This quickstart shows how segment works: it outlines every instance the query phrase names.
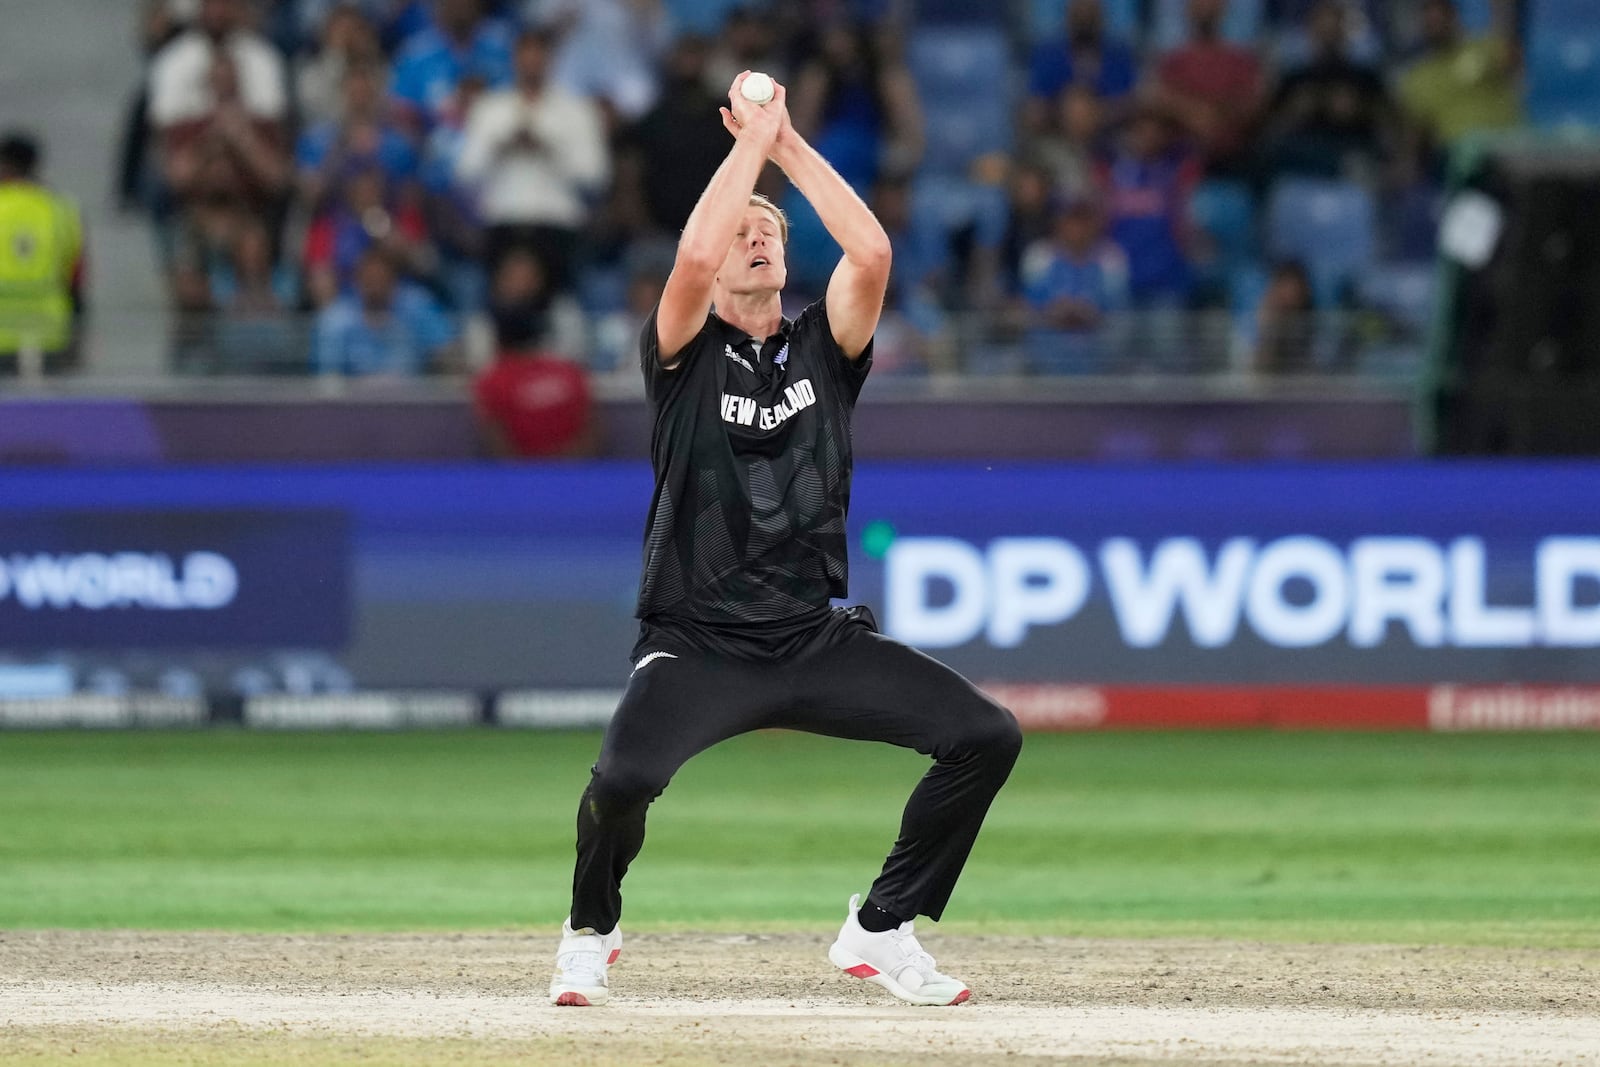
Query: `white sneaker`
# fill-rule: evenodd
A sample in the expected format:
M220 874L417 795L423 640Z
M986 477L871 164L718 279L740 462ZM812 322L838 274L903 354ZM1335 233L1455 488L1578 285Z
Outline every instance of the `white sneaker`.
M849 900L849 913L836 941L829 949L829 960L846 973L881 986L902 1000L918 1005L958 1005L971 997L965 983L937 971L935 961L922 947L914 935L912 922L908 921L897 929L879 933L864 931L858 920L860 897L858 893Z
M550 1002L558 1006L598 1006L608 1001L607 970L620 956L622 941L620 925L605 935L597 934L592 928L572 929L569 918L563 922L562 935L556 958L556 970L550 985Z

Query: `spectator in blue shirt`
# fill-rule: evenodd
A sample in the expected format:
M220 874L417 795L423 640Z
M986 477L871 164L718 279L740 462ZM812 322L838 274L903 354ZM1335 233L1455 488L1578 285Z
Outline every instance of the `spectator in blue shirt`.
M373 247L363 255L358 266L354 294L341 297L318 314L312 364L318 374L410 376L451 369L456 361L455 331L451 323L423 289L401 282L394 266L382 251Z
M425 0L299 0L301 35L308 40L315 39L328 19L341 8L351 9L357 12L379 32L384 49L391 52L408 37L428 27L430 21Z
M1106 37L1102 0L1067 0L1065 36L1061 39L1036 45L1030 57L1027 96L1022 117L1025 129L1036 133L1048 126L1056 98L1071 85L1085 85L1107 103L1121 101L1132 92L1138 80L1137 56L1127 43Z
M1030 369L1037 373L1081 373L1104 369L1106 359L1099 343L1106 316L1127 307L1128 266L1121 249L1103 238L1103 223L1097 204L1085 196L1068 201L1056 212L1050 236L1034 243L1023 256L1020 280L1028 325L1027 346Z
M1110 159L1101 167L1099 182L1108 215L1110 237L1121 247L1128 260L1130 296L1134 306L1142 308L1174 308L1184 305L1194 285L1189 253L1189 203L1201 173L1198 161L1174 139L1172 120L1154 106L1145 105L1128 122Z
M508 23L483 15L482 0L436 0L433 25L413 35L402 47L396 58L392 92L419 125L425 129L456 108L455 98L461 81L469 71L482 75L493 89L511 84L515 33Z
M470 71L458 88L458 107L433 127L423 147L419 176L422 193L422 207L427 229L440 254L439 278L455 310L472 311L482 306L486 299L487 279L482 264L487 252L486 230L478 210L476 191L455 181L455 172L465 139L466 117L485 89L485 79Z
M356 164L339 178L336 192L329 196L329 205L314 218L305 237L303 259L308 295L318 308L351 291L360 257L370 248L379 247L412 277L432 277L438 260L430 238L425 216L415 196L402 195L391 187L382 169Z
M408 135L388 116L381 68L371 63L356 63L344 71L342 120L318 123L301 134L295 153L301 197L308 206L319 209L341 175L353 169L375 168L383 172L391 188L415 179L419 165L417 153Z
M821 29L816 53L796 72L788 106L794 129L809 140L844 180L865 197L881 175L909 175L921 159L925 143L923 119L914 80L902 59L884 49L877 31L867 24L836 21ZM811 204L791 189L781 202L791 222L786 250L790 280L799 291L821 292L837 261L837 247Z
M948 251L941 242L928 240L928 231L913 226L911 179L901 174L882 177L873 189L870 204L891 241L895 266L890 278L874 356L874 370L889 374L924 374L930 369L936 339L948 333L948 317L940 304L939 289L948 282L949 265Z

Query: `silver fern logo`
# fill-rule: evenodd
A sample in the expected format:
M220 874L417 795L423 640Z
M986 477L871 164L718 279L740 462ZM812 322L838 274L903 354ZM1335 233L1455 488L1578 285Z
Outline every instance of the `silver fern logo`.
M789 349L787 341L780 349L774 358L774 365L780 367L785 365L788 357Z
M662 651L655 651L647 654L640 659L634 667L631 673L635 673L656 660L661 659L674 659L679 658L673 653Z

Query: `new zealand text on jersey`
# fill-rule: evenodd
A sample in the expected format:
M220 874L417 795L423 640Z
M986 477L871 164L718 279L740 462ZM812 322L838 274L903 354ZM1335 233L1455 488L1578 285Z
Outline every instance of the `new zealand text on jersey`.
M756 425L763 430L773 429L801 410L816 403L816 395L809 379L800 379L786 388L782 402L772 407L759 406L753 398L722 394L720 408L723 421L742 426Z

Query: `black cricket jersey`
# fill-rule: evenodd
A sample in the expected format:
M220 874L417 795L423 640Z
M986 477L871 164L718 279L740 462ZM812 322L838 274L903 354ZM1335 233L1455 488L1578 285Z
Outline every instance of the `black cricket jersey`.
M845 595L847 583L846 521L852 473L851 422L853 409L871 363L871 344L855 362L848 359L832 337L824 302L818 299L761 344L712 313L669 371L660 366L655 312L641 334L641 364L654 417L652 459L656 482L646 530L637 615L650 622L686 624L695 631L738 623L741 632L784 631L786 623L813 622L826 616L830 599Z

